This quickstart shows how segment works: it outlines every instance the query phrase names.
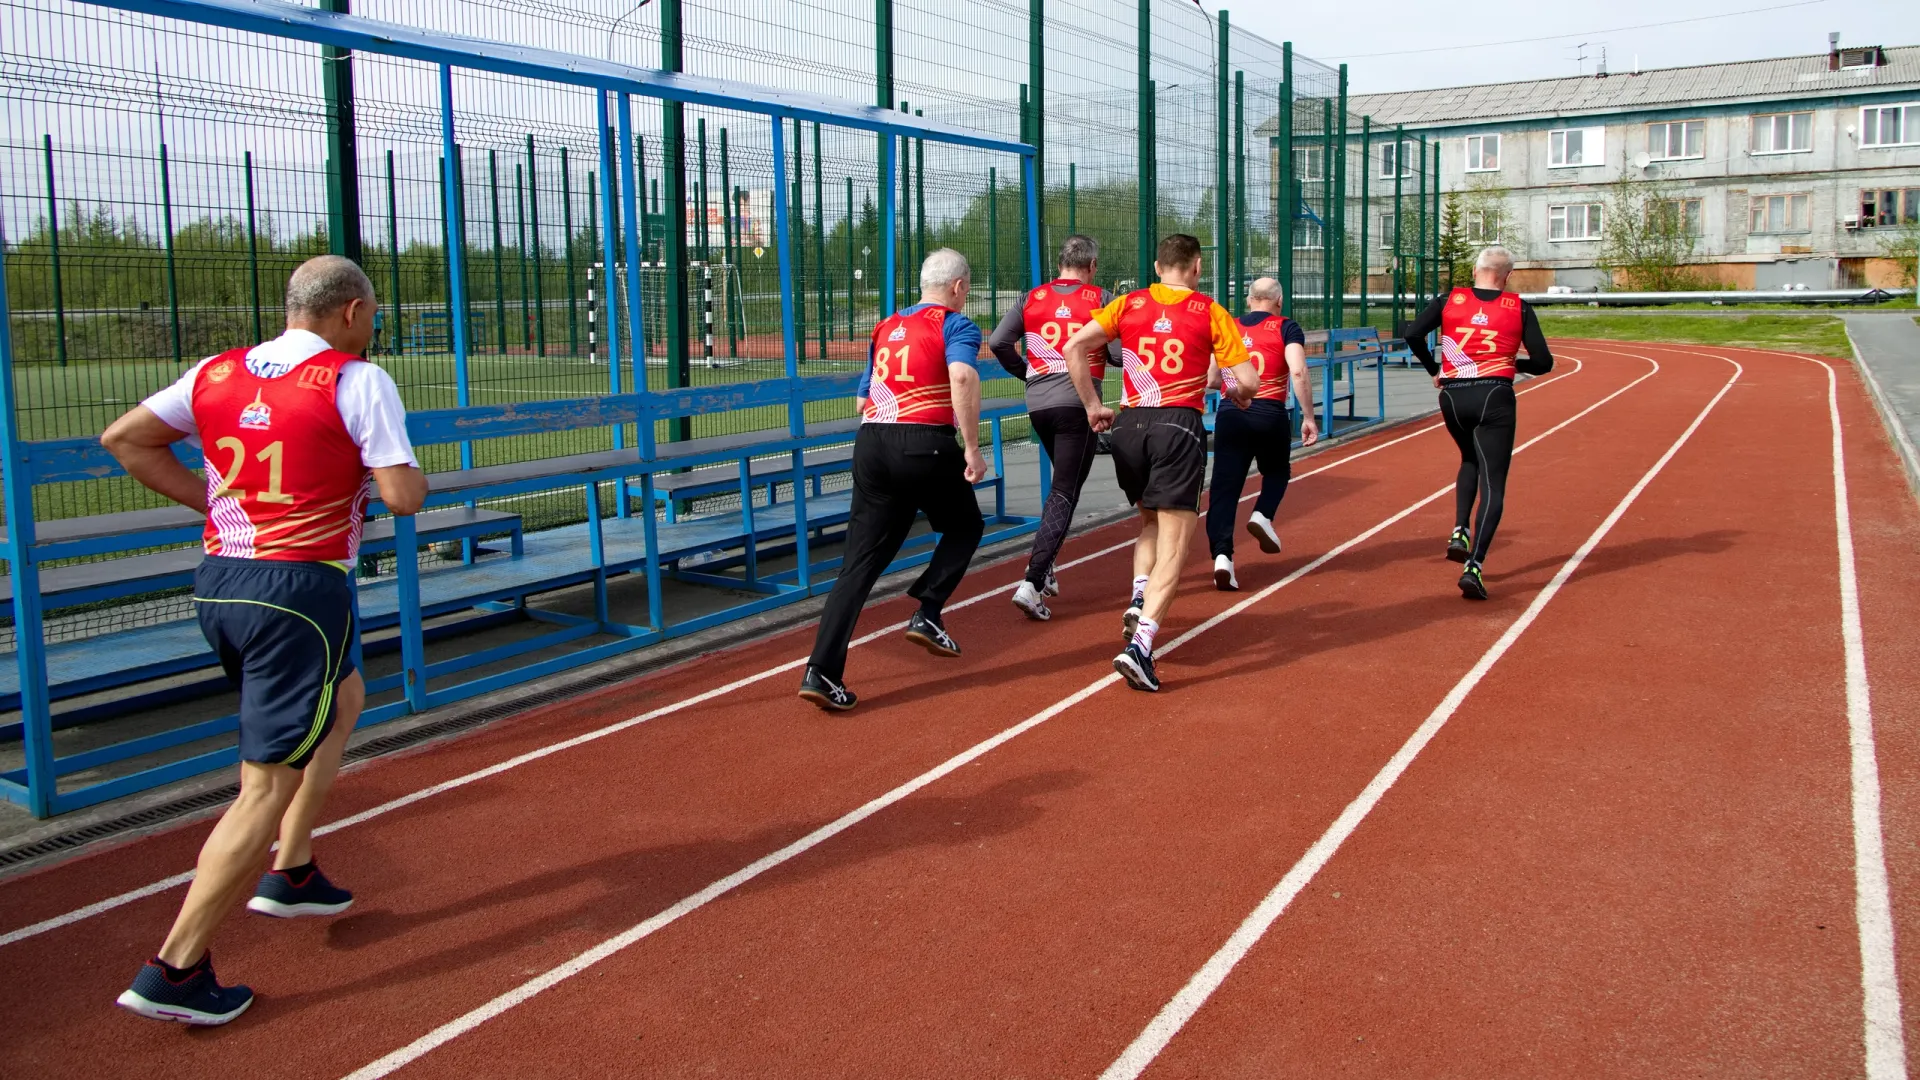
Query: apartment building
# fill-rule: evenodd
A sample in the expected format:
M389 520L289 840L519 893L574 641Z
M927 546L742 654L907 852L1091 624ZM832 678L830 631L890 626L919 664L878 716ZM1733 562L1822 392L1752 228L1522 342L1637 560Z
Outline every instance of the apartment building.
M1610 195L1625 178L1653 179L1676 205L1694 244L1688 260L1705 280L1736 288L1829 287L1894 284L1900 269L1879 254L1890 231L1920 227L1920 46L1841 48L1833 34L1828 52L1796 57L1353 97L1350 117L1370 116L1374 140L1365 170L1370 187L1368 265L1375 276L1387 274L1393 229L1390 198L1395 167L1417 162L1417 134L1439 145L1441 191L1459 192L1469 239L1509 246L1518 259L1515 284L1525 290L1605 287L1611 278L1598 266ZM1349 179L1350 222L1360 215L1359 182ZM1409 144L1396 152L1392 132L1403 125Z

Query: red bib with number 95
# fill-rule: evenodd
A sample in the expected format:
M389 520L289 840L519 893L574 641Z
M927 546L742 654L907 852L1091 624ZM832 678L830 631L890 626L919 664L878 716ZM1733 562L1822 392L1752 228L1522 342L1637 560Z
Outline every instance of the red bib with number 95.
M934 304L911 314L894 314L878 323L871 338L871 373L868 404L862 418L865 422L923 424L953 426L956 420L951 397L944 330L944 320L955 312Z
M1106 301L1104 291L1097 286L1063 279L1030 291L1023 306L1023 329L1030 377L1069 373L1063 353L1064 343L1089 322ZM1089 357L1091 377L1097 384L1104 377L1106 349L1094 349ZM1064 294L1056 290L1055 285L1080 286Z
M1160 303L1149 289L1141 289L1127 296L1117 325L1124 371L1123 407L1177 407L1203 409L1212 357L1212 299L1198 292L1186 293L1173 303Z
M336 390L341 368L360 358L332 350L322 351L279 378L256 377L246 366L246 350L234 350L214 358L200 369L192 394L193 414L205 457L209 512L203 547L208 555L279 561L346 562L357 554L371 475L336 406Z
M1507 291L1490 301L1479 300L1470 288L1455 288L1450 295L1441 321L1441 379L1488 378L1514 379L1516 372L1515 358L1521 346L1523 318L1520 296Z

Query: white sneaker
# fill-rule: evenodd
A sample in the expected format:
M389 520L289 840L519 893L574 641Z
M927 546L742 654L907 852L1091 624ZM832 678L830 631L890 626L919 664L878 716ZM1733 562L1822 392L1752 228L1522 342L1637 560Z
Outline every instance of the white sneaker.
M1144 614L1144 597L1137 594L1123 614L1123 641L1131 642L1138 625Z
M1223 554L1215 557L1214 568L1214 577L1216 588L1221 591L1238 591L1237 579L1235 578L1233 561L1230 556Z
M1049 567L1045 578L1045 582L1042 591L1045 596L1051 597L1060 595L1060 589L1056 575L1053 568Z
M1250 515L1247 528L1257 541L1263 552L1270 554L1279 554L1282 549L1281 541L1271 521L1264 515L1256 511Z
M1012 603L1024 613L1031 621L1048 621L1052 616L1044 601L1041 591L1029 582L1022 580L1012 597Z

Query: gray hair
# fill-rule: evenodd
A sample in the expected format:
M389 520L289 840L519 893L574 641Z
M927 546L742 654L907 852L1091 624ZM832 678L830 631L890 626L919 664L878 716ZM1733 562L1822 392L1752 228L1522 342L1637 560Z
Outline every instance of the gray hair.
M1279 281L1272 277L1268 276L1258 278L1251 283L1248 290L1248 300L1268 300L1277 303L1284 301L1284 295L1282 287Z
M922 264L920 274L920 286L923 292L928 292L947 289L957 282L971 280L970 264L964 255L952 248L940 248L928 254Z
M1099 243L1089 236L1075 234L1068 237L1061 248L1058 264L1061 268L1076 269L1086 269L1092 267L1099 254Z
M299 266L289 278L286 294L286 307L288 314L316 317L331 315L356 298L370 304L375 303L375 291L372 281L356 263L342 256L326 255L310 259Z
M1514 263L1514 258L1511 252L1503 246L1494 245L1483 249L1477 255L1474 265L1475 271L1485 270L1505 275L1512 271Z

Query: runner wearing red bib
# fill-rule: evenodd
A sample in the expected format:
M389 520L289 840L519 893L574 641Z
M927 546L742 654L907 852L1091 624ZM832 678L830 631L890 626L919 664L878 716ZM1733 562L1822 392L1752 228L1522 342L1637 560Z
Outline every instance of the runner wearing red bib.
M1094 321L1071 338L1065 352L1074 384L1094 431L1111 428L1116 477L1129 500L1140 508L1143 530L1135 547L1133 597L1122 619L1128 646L1113 664L1135 689L1154 691L1160 686L1152 662L1153 641L1175 595L1205 476L1207 452L1202 410L1215 367L1232 373L1235 383L1227 395L1240 409L1248 406L1259 383L1259 374L1248 358L1239 327L1222 307L1194 289L1200 274L1200 245L1192 236L1177 233L1160 241L1155 266L1161 282L1118 298L1095 314ZM1119 343L1123 369L1122 412L1117 416L1100 401L1090 377L1089 353L1111 341Z
M371 479L391 513L412 515L423 503L427 485L414 460L397 391L387 373L359 359L371 339L375 305L372 283L349 259L323 255L297 268L287 285L287 332L273 341L209 358L109 426L101 441L136 481L207 515L203 560L195 576L194 599L201 630L239 692L240 794L204 844L192 884L167 940L117 1003L150 1018L205 1025L226 1024L250 1006L254 995L247 987L219 985L206 944L233 900L257 877L249 910L279 917L336 914L352 904L352 894L333 885L312 861L312 832L364 701L364 685L353 663L353 586L348 570L357 554ZM204 480L182 467L170 444L196 436L205 456ZM280 847L267 874L260 870L277 835Z
M1016 589L1011 602L1031 619L1043 621L1052 616L1045 599L1059 591L1052 567L1070 526L1082 488L1097 455L1097 442L1075 388L1062 350L1068 341L1095 317L1108 300L1103 290L1093 284L1098 252L1095 240L1074 234L1062 246L1057 280L1028 291L1020 307L1011 309L987 341L990 349L1008 373L1023 380L1029 419L1053 470L1030 554L1025 579ZM1090 375L1098 393L1110 353L1098 351L1090 360Z
M1544 374L1552 369L1552 356L1531 307L1515 293L1504 291L1513 258L1503 247L1489 247L1478 254L1472 288L1456 288L1436 299L1399 333L1436 381L1443 418L1460 451L1461 462L1456 479L1456 524L1447 546L1448 559L1466 564L1457 584L1468 599L1487 599L1482 566L1503 513L1506 480L1515 438L1517 400L1512 386L1517 374ZM1437 332L1440 356L1433 356L1426 339Z

